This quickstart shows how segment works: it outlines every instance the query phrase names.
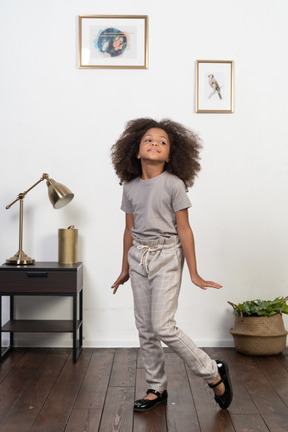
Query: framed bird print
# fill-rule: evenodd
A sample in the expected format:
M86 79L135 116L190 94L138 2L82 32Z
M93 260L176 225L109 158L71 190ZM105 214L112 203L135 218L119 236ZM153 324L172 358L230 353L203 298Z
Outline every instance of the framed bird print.
M79 16L79 43L78 62L79 68L130 68L147 69L148 65L148 17L143 15L139 16L124 16L116 15L112 16L102 15L89 15L87 16Z
M196 112L201 113L234 113L234 62L221 60L220 61L212 60L196 60Z

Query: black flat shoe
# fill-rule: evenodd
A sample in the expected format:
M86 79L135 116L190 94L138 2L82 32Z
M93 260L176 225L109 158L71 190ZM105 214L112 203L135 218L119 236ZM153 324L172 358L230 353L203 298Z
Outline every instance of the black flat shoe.
M220 383L223 383L225 387L225 391L223 395L219 396L215 395L215 400L219 405L222 409L227 409L230 405L232 401L233 397L233 393L232 386L229 374L229 371L227 363L223 360L216 360L216 362L218 366L218 370L221 378L217 383L213 385L209 384L209 388L213 388L217 387Z
M168 394L166 390L165 389L161 395L158 391L152 389L148 389L146 393L147 394L152 393L154 394L158 397L152 400L146 399L140 399L135 401L134 404L134 411L139 412L146 412L151 410L161 405L165 405L167 404Z

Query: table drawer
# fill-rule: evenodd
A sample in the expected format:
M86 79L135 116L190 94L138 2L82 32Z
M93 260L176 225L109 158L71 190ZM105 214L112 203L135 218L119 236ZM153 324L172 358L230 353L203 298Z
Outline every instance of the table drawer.
M47 293L51 294L54 293L61 293L66 294L77 293L77 276L76 272L66 271L36 270L30 269L20 271L16 269L15 271L6 271L4 270L0 271L0 292L3 295L11 293L15 294L19 293L23 294L28 293L40 294Z

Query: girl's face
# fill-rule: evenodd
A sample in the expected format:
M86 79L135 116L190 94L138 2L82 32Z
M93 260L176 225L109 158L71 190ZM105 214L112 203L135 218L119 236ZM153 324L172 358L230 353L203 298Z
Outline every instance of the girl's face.
M170 148L170 143L169 138L167 134L163 129L157 128L151 128L144 134L140 142L139 150L137 158L144 160L156 161L166 163L164 162L169 162Z

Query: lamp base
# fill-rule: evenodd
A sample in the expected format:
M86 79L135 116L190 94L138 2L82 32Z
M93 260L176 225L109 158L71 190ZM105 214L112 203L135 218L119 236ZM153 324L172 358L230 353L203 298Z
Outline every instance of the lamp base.
M14 256L6 260L7 265L8 264L15 265L30 265L35 263L35 259L33 259L29 257L22 251L18 251Z

